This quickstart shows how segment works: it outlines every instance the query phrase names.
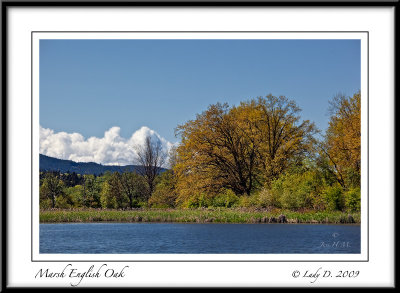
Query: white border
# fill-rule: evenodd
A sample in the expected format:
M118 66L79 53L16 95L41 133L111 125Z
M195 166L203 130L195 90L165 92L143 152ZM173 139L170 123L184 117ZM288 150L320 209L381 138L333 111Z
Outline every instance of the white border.
M203 263L181 262L177 263L161 262L133 262L126 278L115 280L107 279L86 280L81 286L270 286L394 286L394 161L394 141L393 137L394 121L394 8L386 7L346 8L268 8L125 8L8 8L8 146L8 191L7 198L8 224L7 245L8 261L7 266L8 286L71 286L67 279L34 279L39 268L61 269L66 262L31 262L30 202L31 174L29 163L31 159L30 48L32 31L235 31L355 31L369 31L369 64L370 70L369 83L370 139L369 152L370 178L369 187L370 256L368 262L315 262L311 263L295 262L248 263L222 262ZM320 266L330 270L355 269L362 271L357 279L325 279L312 284L305 279L290 277L293 270L316 270ZM90 263L72 263L78 268L87 268ZM111 263L116 266L127 263Z
M202 261L206 260L217 261L292 261L330 260L339 261L366 261L368 257L368 237L367 233L368 209L367 174L368 164L367 151L368 125L367 121L368 97L367 63L368 51L368 32L348 33L321 33L299 32L281 32L277 33L263 32L253 33L249 32L243 33L232 32L216 33L211 32L207 33L196 32L188 33L173 33L167 32L163 33L155 32L138 33L130 32L121 33L105 32L90 33L80 32L73 33L53 32L32 32L33 61L33 162L33 260L37 261L44 260L63 260L116 261L120 260L131 261L150 261L191 260ZM361 254L118 254L90 254L84 255L72 254L39 254L39 247L39 128L39 44L41 39L147 39L233 39L237 40L244 39L297 39L301 40L332 39L355 39L360 40L361 56L361 66L363 70L361 74L362 110L362 137L364 138L362 148L362 180L363 184L362 193L362 201L361 247Z

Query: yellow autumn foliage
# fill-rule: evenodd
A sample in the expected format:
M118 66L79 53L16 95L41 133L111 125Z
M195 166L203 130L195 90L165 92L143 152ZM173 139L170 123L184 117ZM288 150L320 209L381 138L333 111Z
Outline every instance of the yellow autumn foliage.
M298 114L300 110L294 102L289 100L285 97L275 97L271 95L264 98L259 98L244 102L235 107L230 107L226 104L220 104L210 105L207 110L200 114L195 119L177 127L176 132L181 135L182 142L177 149L178 158L174 170L178 179L177 188L179 196L177 200L180 204L196 193L216 194L225 189L231 190L238 195L249 195L257 188L261 187L280 175L291 163L302 160L304 156L311 148L313 141L312 136L316 131L314 125L308 121L300 121Z

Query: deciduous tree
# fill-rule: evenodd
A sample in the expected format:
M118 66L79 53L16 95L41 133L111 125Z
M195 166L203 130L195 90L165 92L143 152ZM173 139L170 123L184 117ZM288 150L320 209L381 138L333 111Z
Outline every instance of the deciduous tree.
M160 172L165 162L166 158L166 154L163 148L160 140L156 139L152 141L151 137L147 135L144 146L136 146L137 158L139 165L140 163L140 168L138 169L138 173L143 176L146 181L148 185L148 192L149 190L148 199L154 191L156 177Z
M46 174L42 184L40 188L40 194L42 198L47 198L51 200L52 209L53 208L55 208L56 202L56 197L63 195L63 191L64 185L62 181L53 173L50 172Z
M238 106L229 108L228 104L219 104L211 105L206 111L197 115L195 119L177 127L176 132L182 137L182 143L177 147L178 159L174 170L178 176L178 188L181 194L190 194L197 190L209 192L217 192L223 189L230 189L238 195L250 195L254 189L279 176L291 162L301 161L306 153L311 150L312 136L316 130L313 124L308 121L301 121L298 114L300 110L295 103L284 97L275 97L270 95L265 98L258 98L242 103Z
M327 157L331 167L339 183L345 188L353 186L354 187L360 186L361 166L361 95L359 91L351 97L347 97L343 95L337 95L331 102L331 116L328 128L326 132L325 140L321 147L323 155Z
M120 180L121 178L121 183L122 191L129 200L129 206L131 209L137 204L139 200L144 200L146 197L147 191L146 184L143 178L135 172L125 172L121 175Z

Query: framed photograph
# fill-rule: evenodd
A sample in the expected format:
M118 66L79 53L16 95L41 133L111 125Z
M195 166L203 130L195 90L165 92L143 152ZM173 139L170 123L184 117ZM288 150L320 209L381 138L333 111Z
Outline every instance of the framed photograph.
M6 1L2 3L3 92L2 213L2 288L35 287L395 287L394 111L395 91L395 24L397 2L340 3L302 2L285 5L280 2L232 3L72 2L55 3Z

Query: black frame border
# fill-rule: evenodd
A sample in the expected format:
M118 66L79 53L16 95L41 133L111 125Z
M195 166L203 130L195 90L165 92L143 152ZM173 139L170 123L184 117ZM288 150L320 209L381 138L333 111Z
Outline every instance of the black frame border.
M346 2L330 0L326 1L320 0L313 1L308 0L290 1L265 0L244 2L242 0L229 2L225 1L169 1L128 1L86 1L81 2L73 1L45 1L37 0L32 1L2 0L1 4L2 26L1 34L2 40L2 57L1 86L2 90L1 113L1 160L2 164L1 171L1 190L2 194L1 205L1 268L1 277L0 282L2 291L10 290L7 286L7 244L6 240L7 230L7 197L8 193L7 182L8 178L7 173L8 158L7 153L8 148L7 143L8 132L7 125L7 109L8 105L7 100L7 72L8 68L7 47L7 7L41 7L45 6L56 7L117 7L124 6L133 7L152 6L175 7L179 6L216 7L220 6L225 7L250 7L254 6L271 7L280 6L311 7L311 6L322 7L390 7L394 8L395 19L394 30L394 50L395 54L394 67L394 105L393 112L396 119L396 111L399 103L396 101L397 93L397 84L400 82L397 70L399 63L396 52L399 40L397 26L399 25L398 14L398 0L378 0L362 1L364 0ZM394 246L396 249L397 239L397 227L396 223L397 217L394 212ZM395 265L394 267L395 289L397 281L397 271L396 267L398 254L394 250ZM394 150L396 150L397 142L396 136L398 128L395 124L393 134L395 139ZM398 161L398 157L394 152L394 166ZM396 167L394 167L394 179L398 178L397 177ZM398 204L398 200L394 197L395 210ZM394 192L395 196L397 190L395 181Z

